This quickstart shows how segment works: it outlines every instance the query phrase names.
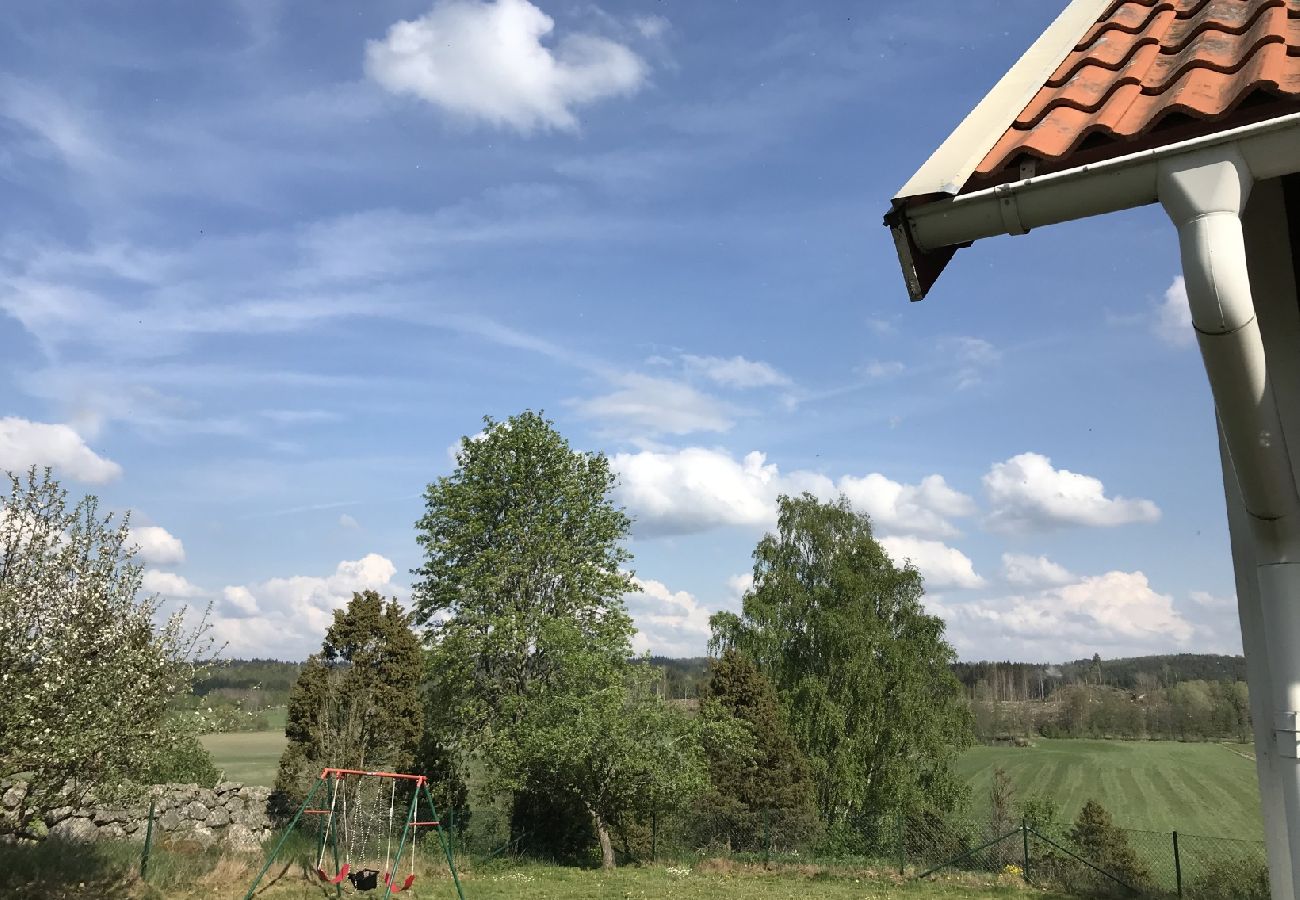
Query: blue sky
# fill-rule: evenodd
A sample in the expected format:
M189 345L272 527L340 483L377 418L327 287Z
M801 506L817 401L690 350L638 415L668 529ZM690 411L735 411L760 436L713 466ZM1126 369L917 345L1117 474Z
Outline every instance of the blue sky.
M332 3L221 0L211 3L21 4L0 37L0 446L0 469L52 464L71 487L133 512L150 586L178 603L213 603L217 630L231 655L306 656L351 590L371 588L406 597L423 485L452 469L450 447L490 416L542 408L578 448L608 452L622 477L619 499L635 517L637 647L676 656L703 652L709 612L738 606L753 549L782 491L842 492L872 517L890 554L916 562L963 658L1055 659L1183 650L1239 652L1211 399L1181 299L1175 231L1154 207L986 242L959 253L927 301L909 305L882 216L889 198L1058 11L1036 0L1000 0L971 17L969 4L581 2L552 0Z

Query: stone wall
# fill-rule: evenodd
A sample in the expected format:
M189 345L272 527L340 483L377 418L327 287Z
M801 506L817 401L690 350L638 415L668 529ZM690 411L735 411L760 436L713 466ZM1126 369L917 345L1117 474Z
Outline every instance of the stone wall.
M267 804L270 788L223 782L210 789L194 784L171 784L152 786L129 802L105 803L88 800L80 807L64 807L52 810L46 818L50 836L72 841L111 839L143 842L146 834L150 800L154 801L154 840L190 841L206 846L222 842L233 849L256 850L271 835ZM23 784L0 782L0 815L15 808L21 800Z

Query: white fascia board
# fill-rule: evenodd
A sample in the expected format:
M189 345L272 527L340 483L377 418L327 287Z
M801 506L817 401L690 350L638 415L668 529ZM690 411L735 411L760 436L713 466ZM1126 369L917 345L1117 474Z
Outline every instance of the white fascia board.
M1112 0L1073 0L1069 4L897 193L894 200L938 194L956 195L983 158L994 146L1091 26L1096 23Z
M961 245L994 235L1025 233L1028 229L1154 203L1157 199L1157 172L1159 160L1235 142L1256 181L1300 171L1300 112L1052 174L1030 178L949 199L936 200L901 211L913 243L923 252Z

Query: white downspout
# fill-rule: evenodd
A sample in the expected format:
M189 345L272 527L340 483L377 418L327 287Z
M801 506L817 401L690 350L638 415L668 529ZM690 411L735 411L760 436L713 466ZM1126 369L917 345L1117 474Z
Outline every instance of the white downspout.
M1300 885L1300 745L1297 741L1297 712L1300 708L1300 514L1300 501L1271 385L1247 267L1241 215L1253 183L1251 171L1235 144L1161 160L1158 173L1158 197L1178 230L1189 304L1223 435L1250 524L1258 582L1260 622L1250 629L1257 636L1262 628L1270 680L1271 735L1257 751L1274 755L1289 846L1291 885ZM1274 900L1278 900L1279 879L1273 878Z

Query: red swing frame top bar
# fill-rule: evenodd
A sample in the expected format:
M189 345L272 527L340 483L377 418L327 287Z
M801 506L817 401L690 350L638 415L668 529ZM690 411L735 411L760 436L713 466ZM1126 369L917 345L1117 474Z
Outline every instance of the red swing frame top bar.
M330 775L352 775L367 776L388 777L415 781L418 785L427 782L427 776L379 771L370 771L336 768L324 768L319 776L322 780Z

